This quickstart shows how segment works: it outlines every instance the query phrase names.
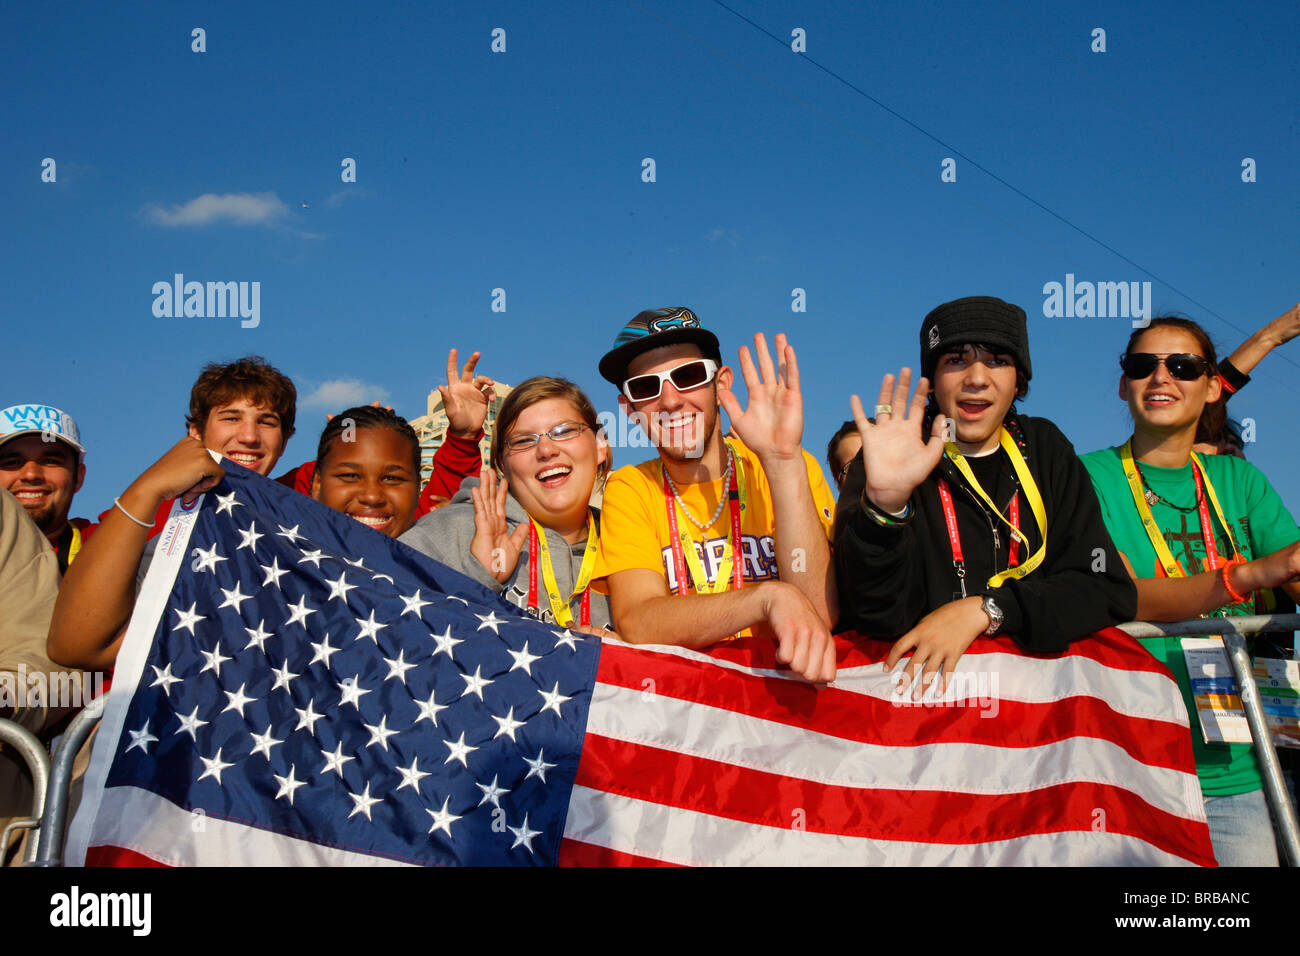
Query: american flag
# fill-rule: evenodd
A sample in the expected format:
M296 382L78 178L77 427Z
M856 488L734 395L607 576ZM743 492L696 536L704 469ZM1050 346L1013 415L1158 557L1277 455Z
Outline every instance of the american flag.
M776 664L772 642L752 638L700 652L585 637L533 621L475 582L296 493L227 462L226 479L187 512L177 505L158 545L123 647L68 848L67 862L183 865L570 864L1210 864L1213 860L1193 766L1186 712L1170 675L1125 634L1106 631L1055 658L1026 656L1009 640L981 642L966 655L946 697L913 704L879 665L889 645L842 634L835 686L815 689Z

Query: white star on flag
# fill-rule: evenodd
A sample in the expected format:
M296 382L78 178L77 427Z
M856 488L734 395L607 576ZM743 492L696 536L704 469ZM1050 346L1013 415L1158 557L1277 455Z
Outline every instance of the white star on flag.
M126 753L138 746L144 754L148 754L148 744L152 742L156 742L159 738L150 733L148 720L146 720L144 726L138 730L134 731L128 731L131 737L131 744L126 748Z
M426 811L433 819L433 823L428 832L432 834L437 830L443 830L450 839L451 835L450 824L462 818L457 815L451 814L448 810L449 796L444 801L442 808L438 811L428 810L426 807Z
M193 603L188 611L183 611L179 609L174 609L174 613L178 614L179 622L171 629L175 631L183 628L188 630L193 637L194 633L194 627L197 622L206 619L206 616L195 614L197 602Z
M347 592L357 588L358 586L346 583L346 572L341 572L337 580L333 580L325 579L325 583L329 584L330 590L327 600L340 599L345 605L347 602Z
M531 676L531 665L534 661L541 660L541 656L529 654L528 643L526 642L521 651L506 650L514 660L510 668L511 671L518 669L522 669Z
M212 758L205 758L200 755L199 759L204 764L205 770L199 777L199 781L211 775L220 785L222 771L234 765L233 763L225 762L221 759L222 748L218 748L216 755Z
M417 618L421 616L421 609L426 606L429 606L432 602L422 600L420 589L417 589L413 595L409 597L400 594L399 597L403 602L404 606L401 616L409 613L414 614Z
M260 538L266 536L256 531L256 522L250 522L249 529L237 529L241 537L241 541L237 546L236 550L241 550L248 547L255 555L256 551L256 543Z
M289 776L282 776L278 774L273 775L281 787L275 796L275 799L287 798L289 804L293 805L294 793L299 787L306 785L306 781L299 781L295 779L295 766L291 764Z
M528 815L526 812L524 821L522 826L518 828L507 826L507 829L514 834L516 838L511 847L513 849L522 845L531 853L535 852L531 844L532 839L540 834L542 831L531 830L528 826Z
M208 551L198 548L193 549L195 559L193 567L196 572L203 571L209 571L215 574L217 563L228 560L218 553L218 545L214 543Z
M558 693L558 682L556 682L553 688L552 692L539 691L542 697L545 702L539 713L549 710L553 710L557 715L562 717L560 705L570 700L572 698Z

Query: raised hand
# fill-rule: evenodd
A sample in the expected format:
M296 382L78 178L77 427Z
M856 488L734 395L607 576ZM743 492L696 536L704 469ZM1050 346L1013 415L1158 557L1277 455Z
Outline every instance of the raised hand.
M1265 328L1265 332L1271 334L1279 345L1284 344L1300 334L1300 304L1297 304L1272 321Z
M458 372L458 349L452 348L448 352L447 375L447 385L438 387L449 422L448 428L451 433L463 438L476 439L486 418L490 402L495 398L494 383L491 377L473 374L481 354L477 351L473 352L463 369Z
M504 585L512 575L528 536L529 524L522 521L511 533L508 529L506 514L507 483L504 478L498 480L491 468L482 468L480 486L471 489L474 510L475 534L471 543L471 553L491 576Z
M858 395L852 395L850 401L853 417L862 440L866 482L864 493L876 507L893 514L904 508L912 492L936 467L943 455L947 419L942 415L936 416L928 441L922 433L926 399L929 389L928 379L921 378L909 406L908 398L911 382L911 370L903 367L897 379L891 373L884 376L878 400L874 425L868 420Z
M783 332L776 335L775 346L778 365L774 367L763 333L754 335L755 352L758 360L757 369L747 347L740 348L739 361L748 394L749 407L743 410L731 389L720 383L719 398L730 418L732 427L741 440L764 461L801 459L802 405L796 357Z

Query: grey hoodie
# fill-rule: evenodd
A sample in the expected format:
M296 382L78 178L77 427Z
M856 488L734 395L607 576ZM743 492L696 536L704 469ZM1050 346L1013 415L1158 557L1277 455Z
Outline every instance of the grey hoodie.
M503 586L486 570L470 550L475 531L474 510L470 489L479 485L479 477L468 477L447 504L426 515L398 539L403 543L460 572L498 593L512 604L526 611L530 570L527 545L522 549L512 576ZM554 568L557 587L565 597L573 592L586 545L586 539L570 546L556 531L543 528ZM610 626L611 620L607 596L593 591L590 595L590 615L592 625L598 627ZM506 518L508 531L513 532L518 524L528 520L526 512L512 496L506 495ZM539 574L538 589L538 611L542 621L556 623ZM579 620L581 595L569 603L575 621ZM598 527L600 513L593 508Z

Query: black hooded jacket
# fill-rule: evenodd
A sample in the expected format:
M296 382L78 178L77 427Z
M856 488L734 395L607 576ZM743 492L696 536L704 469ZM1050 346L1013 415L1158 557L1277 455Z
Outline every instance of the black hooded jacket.
M1110 625L1131 620L1136 611L1137 591L1104 525L1092 482L1069 441L1050 420L1011 414L1004 423L1022 453L1043 499L1047 522L1047 548L1043 563L1021 580L1009 579L998 589L988 587L988 578L1009 566L1009 530L995 518L946 456L910 497L913 519L903 527L883 527L865 513L862 496L866 478L861 453L850 466L837 508L834 551L841 613L839 628L891 639L907 633L924 615L961 596L937 481L946 477L951 490L964 559L967 595L993 594L1005 616L1002 630L1027 650L1048 653L1063 651L1071 642ZM982 486L1005 515L1019 484L1007 453L1000 448L989 456L966 459ZM1029 551L1020 546L1020 564L1039 548L1041 538L1026 496L1020 493L1019 528L1028 537Z

